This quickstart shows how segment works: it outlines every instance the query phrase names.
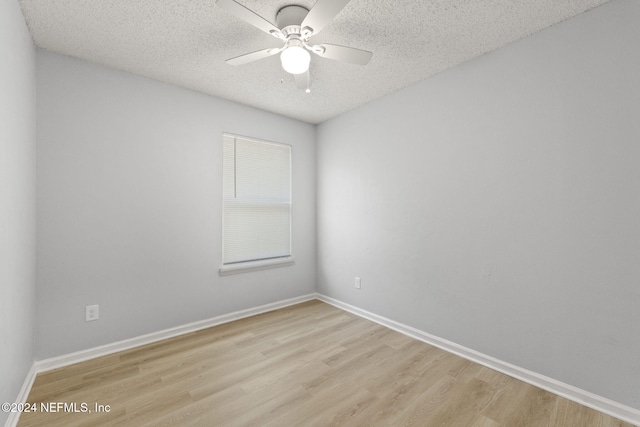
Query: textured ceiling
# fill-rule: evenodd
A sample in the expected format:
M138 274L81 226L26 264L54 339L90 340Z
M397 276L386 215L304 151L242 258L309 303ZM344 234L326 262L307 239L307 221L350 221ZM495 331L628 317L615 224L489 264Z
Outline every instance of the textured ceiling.
M308 94L296 88L293 77L282 70L278 55L238 67L227 65L224 60L246 53L281 45L280 41L244 22L215 5L215 0L19 0L36 46L42 48L242 103L312 123L318 123L552 25L609 1L601 0L352 0L324 30L311 38L312 44L327 43L349 46L374 52L368 66L346 64L313 55L311 67L312 92ZM316 0L237 0L274 24L277 11L285 5L295 4L311 8Z

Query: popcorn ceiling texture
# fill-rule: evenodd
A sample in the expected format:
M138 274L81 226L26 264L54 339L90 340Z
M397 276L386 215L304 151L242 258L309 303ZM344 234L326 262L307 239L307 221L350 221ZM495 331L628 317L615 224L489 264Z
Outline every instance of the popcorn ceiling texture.
M281 42L217 7L214 0L20 0L20 4L35 43L38 47L234 101L311 123L319 123L373 100L605 3L610 0L352 0L321 33L311 38L312 44L329 43L369 50L375 55L366 67L341 63L313 55L311 64L312 92L308 94L296 88L293 77L282 70L278 55L236 68L226 64L226 59L265 48L281 46ZM278 10L289 4L298 4L311 9L315 0L279 0L275 1L239 0L242 4L273 23Z

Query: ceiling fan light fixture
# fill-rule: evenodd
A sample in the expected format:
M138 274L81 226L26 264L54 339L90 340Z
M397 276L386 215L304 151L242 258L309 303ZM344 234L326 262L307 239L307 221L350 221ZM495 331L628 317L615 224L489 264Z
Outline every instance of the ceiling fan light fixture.
M350 0L317 0L310 10L305 7L297 5L286 5L279 10L276 15L276 25L267 20L241 4L235 0L215 0L216 4L232 14L259 29L283 41L284 45L279 48L269 48L245 54L226 60L229 65L238 66L279 54L284 71L294 75L297 88L310 93L310 77L309 70L311 53L329 59L360 65L366 65L370 60L373 53L361 49L331 44L313 45L309 44L309 38L317 34L337 16Z
M285 71L291 74L300 74L305 73L309 69L310 59L310 55L307 50L299 46L288 46L280 55L282 66Z

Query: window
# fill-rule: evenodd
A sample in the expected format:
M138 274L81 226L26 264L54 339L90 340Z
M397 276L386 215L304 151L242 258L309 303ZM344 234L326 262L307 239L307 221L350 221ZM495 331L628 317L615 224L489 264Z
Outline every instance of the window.
M223 258L221 274L230 273L249 268L261 268L294 262L291 256L291 146L224 134L223 141Z

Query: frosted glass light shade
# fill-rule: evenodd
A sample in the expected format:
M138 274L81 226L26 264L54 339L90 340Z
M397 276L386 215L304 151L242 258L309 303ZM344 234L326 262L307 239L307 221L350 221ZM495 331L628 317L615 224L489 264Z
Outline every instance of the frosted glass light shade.
M282 52L280 57L283 69L287 72L293 74L300 74L305 72L308 70L310 62L310 55L307 50L299 46L290 46Z

